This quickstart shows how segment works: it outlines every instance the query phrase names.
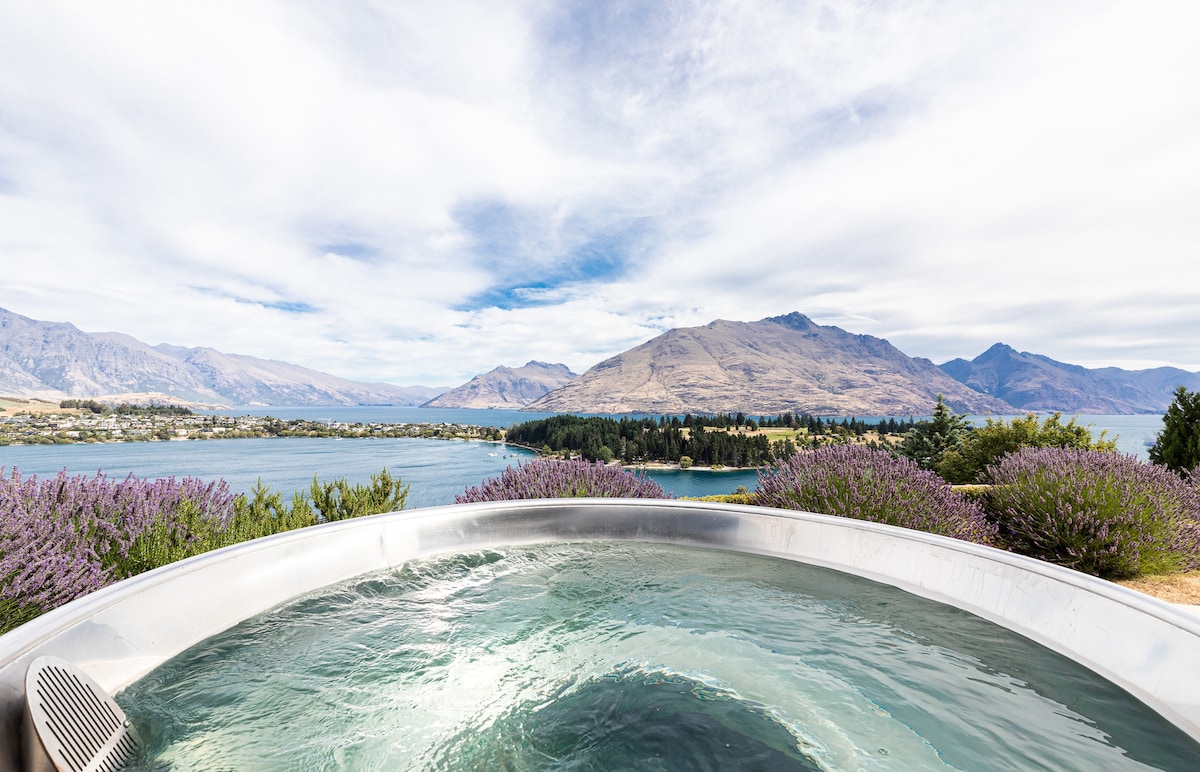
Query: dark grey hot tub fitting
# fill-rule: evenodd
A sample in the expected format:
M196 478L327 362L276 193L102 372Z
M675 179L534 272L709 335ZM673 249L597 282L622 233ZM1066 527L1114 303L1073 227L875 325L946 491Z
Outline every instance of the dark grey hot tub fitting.
M116 692L191 645L299 594L418 558L483 548L559 542L634 541L714 548L794 560L868 578L964 610L1019 633L1083 665L1135 696L1191 737L1200 742L1200 617L1122 587L1053 565L945 537L850 519L757 507L681 501L606 499L558 499L458 505L392 513L308 528L229 547L127 579L55 610L0 637L0 772L21 770L19 752L27 670L37 657L52 656L73 664L111 694Z

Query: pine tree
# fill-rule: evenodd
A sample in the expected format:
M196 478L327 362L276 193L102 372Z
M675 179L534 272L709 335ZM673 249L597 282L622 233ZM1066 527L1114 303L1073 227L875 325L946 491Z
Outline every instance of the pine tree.
M923 469L934 470L945 454L950 451L961 452L967 434L970 430L965 414L955 415L944 402L943 397L940 393L931 420L918 422L905 436L897 451L900 455L908 457L917 463Z
M1181 474L1194 472L1200 465L1200 392L1190 392L1183 386L1179 386L1174 393L1174 399L1163 417L1164 427L1157 437L1148 454L1151 461Z

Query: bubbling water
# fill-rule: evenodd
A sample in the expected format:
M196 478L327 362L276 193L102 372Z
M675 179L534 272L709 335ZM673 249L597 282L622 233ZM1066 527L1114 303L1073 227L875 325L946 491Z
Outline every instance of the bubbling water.
M720 551L631 543L589 543L492 550L419 561L310 593L185 650L117 696L144 740L144 769L579 769L725 770L990 769L1195 769L1200 747L1139 702L1089 671L1005 629L968 614L867 580L793 562Z

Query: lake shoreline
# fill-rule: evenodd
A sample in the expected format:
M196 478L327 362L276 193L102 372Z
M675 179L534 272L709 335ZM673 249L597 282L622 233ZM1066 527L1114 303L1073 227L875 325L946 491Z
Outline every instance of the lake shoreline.
M693 465L685 468L677 462L652 462L633 464L626 464L619 462L612 462L628 470L639 471L659 471L706 472L717 473L757 471L765 467L745 467L723 466L714 467Z

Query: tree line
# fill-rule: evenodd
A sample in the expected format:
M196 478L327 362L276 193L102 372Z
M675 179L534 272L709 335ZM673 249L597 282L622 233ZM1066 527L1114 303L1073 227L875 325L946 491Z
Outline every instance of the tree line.
M60 402L59 407L66 409L82 409L98 415L113 413L120 415L151 415L174 416L193 416L193 411L186 407L171 405L160 405L155 403L145 406L123 403L113 407L95 400L66 399Z
M904 435L914 423L887 419L872 424L855 418L829 419L803 414L784 413L773 417L748 418L742 413L710 416L694 415L635 418L587 417L560 415L514 425L507 431L507 441L541 451L544 455L555 454L578 455L589 461L610 461L616 459L628 464L662 462L707 466L758 467L797 452L796 444L790 437L772 441L768 435L748 432L762 428L783 428L808 431L812 435L836 434L862 436L867 430Z
M759 419L758 425L764 428L777 428L804 429L810 434L821 436L830 433L848 433L861 437L868 431L873 431L883 435L903 435L915 427L917 422L911 416L907 420L890 417L873 421L869 421L853 417L840 419L829 417L824 418L804 413L796 414L790 412L781 414L773 418L767 417Z
M911 458L920 468L933 471L951 484L967 484L983 481L985 470L1006 456L1024 448L1055 448L1117 452L1116 440L1107 438L1105 431L1094 437L1089 426L1079 425L1075 417L1063 423L1061 413L1056 412L1041 420L1033 413L1015 417L1009 421L987 418L983 426L971 426L963 414L953 414L940 395L931 420L918 422L895 449L897 454ZM1175 390L1173 401L1163 417L1164 426L1148 451L1149 460L1191 481L1193 485L1200 485L1200 393L1191 392L1182 385Z

